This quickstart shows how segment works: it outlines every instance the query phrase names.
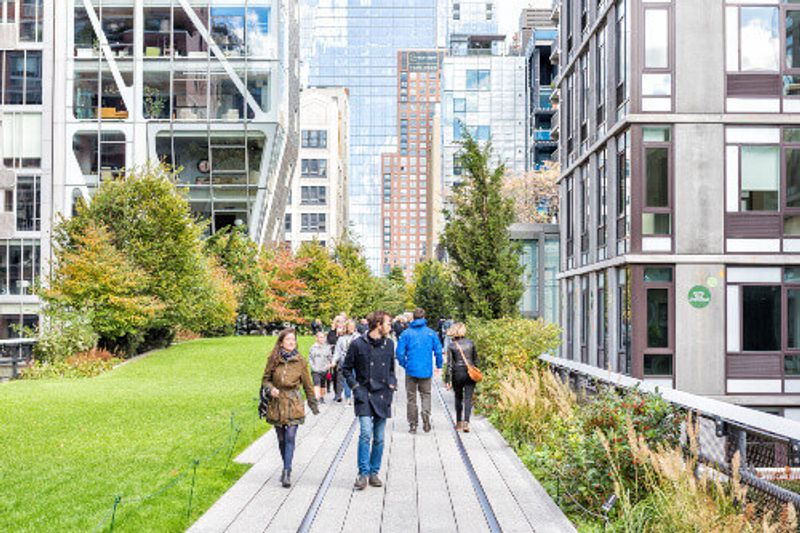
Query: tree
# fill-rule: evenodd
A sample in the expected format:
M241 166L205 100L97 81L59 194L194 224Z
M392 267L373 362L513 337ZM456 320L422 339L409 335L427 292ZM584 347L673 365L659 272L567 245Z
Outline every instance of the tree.
M528 223L554 223L558 216L559 210L559 199L558 180L560 171L558 163L553 163L540 169L525 173L507 173L504 180L503 192L506 197L512 199L517 222Z
M197 221L191 212L185 190L177 188L177 177L164 167L157 165L149 165L133 170L116 179L102 182L88 205L80 205L76 216L59 225L55 237L58 245L68 248L75 246L77 236L83 234L91 224L106 227L114 246L145 277L143 293L157 299L162 305L140 339L146 347L163 345L179 327L195 331L225 329L226 323L209 324L209 317L227 320L228 314L217 312L218 299L225 299L226 295L215 292L223 287L217 284L206 257L202 238L206 225Z
M303 260L304 264L298 271L298 277L307 285L307 295L298 302L302 316L308 319L318 317L325 323L331 322L334 317L341 312L349 313L350 289L346 284L347 278L345 270L333 260L326 248L316 241L302 243L297 253L297 258Z
M285 246L281 246L264 250L260 258L260 266L265 277L267 285L266 294L265 322L279 322L306 323L305 319L301 313L301 302L307 294L307 285L300 277L302 269L308 264L309 260L294 257L290 248Z
M262 263L261 253L256 243L248 235L245 226L243 226L238 228L230 228L218 232L208 239L206 243L207 251L219 258L220 264L231 277L238 289L239 299L237 307L238 313L260 322L270 321L269 314L270 296L267 276Z
M460 158L464 173L464 183L453 190L452 211L445 212L446 223L443 236L447 252L453 267L455 300L462 316L489 319L518 314L517 304L523 292L521 277L523 269L520 259L520 246L509 239L509 227L514 221L513 201L502 196L502 185L505 168L502 164L494 169L490 168L491 144L481 148L471 136L466 135L463 142L463 151Z
M73 246L55 246L55 267L48 287L39 292L42 298L50 307L52 315L75 311L88 317L89 323L104 345L114 348L118 339L129 335L146 326L162 307L158 299L146 292L147 279L144 273L131 264L125 256L113 246L111 234L102 226L90 221L81 234L75 235Z
M430 324L436 324L439 319L452 317L454 313L453 305L452 278L447 266L435 259L430 259L417 264L415 268L413 298L414 306L424 308Z
M335 246L333 254L335 261L342 267L345 273L348 292L350 313L355 316L363 317L376 309L376 305L381 293L381 287L369 268L360 247L350 237L348 233L341 237Z

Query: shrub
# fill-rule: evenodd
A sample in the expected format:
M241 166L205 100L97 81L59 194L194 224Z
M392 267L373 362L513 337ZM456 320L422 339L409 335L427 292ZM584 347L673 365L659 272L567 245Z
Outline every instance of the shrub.
M121 359L116 358L112 353L102 349L91 349L91 350L79 353L60 361L50 362L34 361L29 367L24 369L21 374L22 379L70 378L94 377L113 368Z
M481 385L481 392L475 400L479 408L495 404L498 398L499 384L510 372L519 371L530 374L536 369L538 356L556 349L560 341L560 329L555 325L546 323L542 320L533 320L518 318L504 318L495 320L470 319L467 323L468 336L474 341L477 349L480 367L484 374L484 380Z
M37 342L34 348L34 355L37 360L43 363L54 363L61 362L74 354L87 351L95 347L99 337L93 330L90 316L86 312L60 311L49 313L49 321L39 326L39 333Z

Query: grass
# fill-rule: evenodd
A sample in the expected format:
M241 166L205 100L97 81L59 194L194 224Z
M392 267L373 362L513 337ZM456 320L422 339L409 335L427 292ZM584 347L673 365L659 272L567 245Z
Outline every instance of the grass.
M116 515L114 531L182 531L193 522L249 468L231 462L224 472L232 445L231 412L241 430L232 453L233 457L266 431L268 426L258 419L255 401L268 350L273 346L274 338L238 337L187 342L153 354L95 378L18 381L0 385L0 451L0 531L92 531L109 516L116 495L122 496ZM187 516L192 474L191 465L196 458L202 460L197 467L191 514ZM141 501L134 501L170 484L161 494ZM312 339L302 338L301 351L306 354ZM219 450L215 457L204 459Z

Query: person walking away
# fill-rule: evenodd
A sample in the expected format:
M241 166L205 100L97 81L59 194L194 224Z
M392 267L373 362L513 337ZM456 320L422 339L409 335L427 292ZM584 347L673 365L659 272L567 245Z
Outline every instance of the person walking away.
M281 331L274 347L268 359L262 379L262 386L269 398L265 419L273 426L278 439L279 449L283 463L283 469L280 481L283 487L291 487L291 470L298 427L305 422L305 411L299 388L303 388L310 408L315 415L320 414L315 397L307 363L297 350L297 342L295 330L288 328Z
M351 390L344 377L342 368L347 352L352 341L359 336L356 332L356 322L351 319L346 322L344 333L338 340L334 352L333 363L335 375L335 395L334 399L337 403L342 401L342 393L343 391L349 405L351 402Z
M327 334L327 342L329 346L332 362L335 349L338 339L344 332L344 326L346 321L346 317L343 313L336 316L333 321L330 329ZM333 374L330 370L326 375L325 387L328 392L330 391L333 380Z
M398 341L401 335L407 328L407 321L405 316L402 314L397 316L394 320L392 324L392 332L394 336Z
M410 433L416 433L418 423L417 392L420 396L423 426L424 432L429 432L431 428L431 390L433 373L438 379L442 364L442 346L436 333L428 327L425 318L425 311L421 308L417 308L413 314L413 320L406 331L400 336L397 348L397 357L399 364L406 370L407 418ZM432 367L434 356L436 361L436 368Z
M314 387L315 395L319 403L325 403L324 398L326 391L326 379L330 369L332 358L329 345L327 343L325 332L319 331L316 336L316 342L311 348L309 356L309 364L311 370Z
M467 333L465 324L460 322L454 324L446 333L451 340L446 351L446 369L445 382L448 389L453 388L455 396L456 426L457 431L461 430L467 434L470 430L469 424L472 407L472 400L476 384L468 375L468 365L478 367L478 357L476 348L473 342L466 337Z
M391 332L391 316L384 311L376 311L367 316L369 332L355 339L350 343L343 365L343 374L353 392L355 414L359 421L360 431L358 446L358 474L354 486L355 490L363 490L368 485L379 488L383 484L378 476L382 461L386 420L391 417L391 407L393 396L397 383L395 372L394 352L395 344L389 336Z

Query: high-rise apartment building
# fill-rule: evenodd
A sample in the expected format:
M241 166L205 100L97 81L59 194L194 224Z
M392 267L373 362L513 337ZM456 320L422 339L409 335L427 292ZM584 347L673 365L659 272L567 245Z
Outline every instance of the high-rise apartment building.
M22 315L27 324L39 308L34 297L24 295L50 257L51 224L58 214L70 216L79 198L88 200L101 181L118 176L123 170L161 160L181 170L179 180L187 187L192 210L210 221L210 232L232 225L247 225L252 238L261 244L282 238L284 209L290 178L297 160L298 38L295 0L124 0L63 1L7 0L0 3L0 59L4 98L0 103L2 161L0 184L4 190L4 209L0 221L0 303L3 315ZM9 335L7 328L0 327L0 337Z
M45 81L53 78L53 35L52 31L53 3L40 0L0 1L0 132L0 252L0 340L22 337L22 328L38 324L38 300L31 291L49 257L49 239L53 214L51 198L53 175L51 124L52 120L52 86ZM0 359L6 354L1 350Z
M373 0L369 2L329 2L318 0L301 0L301 13L303 72L304 81L310 86L332 86L349 88L351 109L350 132L349 197L350 216L355 236L364 248L370 268L377 273L382 269L383 224L381 218L383 187L381 168L383 153L395 150L397 145L397 52L402 49L431 49L437 45L437 11L439 0L416 0L410 3L393 0Z
M401 267L408 276L412 276L416 263L429 257L429 222L432 218L433 199L431 147L434 140L435 113L440 100L441 82L441 66L445 52L436 50L405 50L398 53L397 74L397 88L398 144L395 152L383 154L382 163L383 189L382 210L383 232L383 270L386 274L395 266Z
M526 165L526 57L504 55L503 48L490 46L464 55L450 55L444 58L442 78L442 170L443 194L446 199L454 184L460 182L462 172L459 157L464 129L480 142L491 141L494 155L494 164L504 163L509 171L523 172ZM482 39L497 43L503 40L504 36L483 36Z
M523 47L527 71L527 121L526 125L527 147L527 170L533 170L551 160L557 147L557 141L551 133L554 110L551 100L553 91L552 84L556 77L557 69L550 59L552 48L557 37L557 30L550 20L550 10L546 11L547 20L544 16L544 10L525 9L521 18L520 33L523 37Z
M349 148L349 98L347 88L306 88L300 92L300 140L299 158L285 215L285 239L296 250L303 241L316 240L325 245L331 244L342 235L348 227L348 197L347 193Z
M563 0L554 12L560 17L560 44L554 55L560 58L558 135L562 177L562 316L564 357L631 374L663 385L749 405L774 408L796 418L800 380L800 206L796 199L800 184L800 104L797 80L800 73L800 5L787 1L763 0L753 4L730 0L672 0L591 2Z
M470 37L477 36L498 35L497 1L475 0L439 0L446 7L446 18L440 29L445 34L444 44L451 53L461 55L465 54L470 45ZM498 46L489 40L488 44Z

